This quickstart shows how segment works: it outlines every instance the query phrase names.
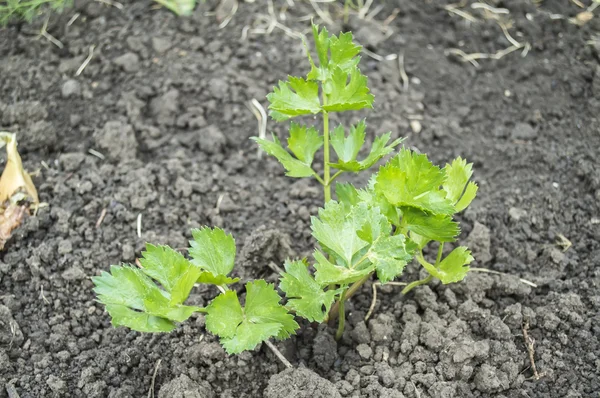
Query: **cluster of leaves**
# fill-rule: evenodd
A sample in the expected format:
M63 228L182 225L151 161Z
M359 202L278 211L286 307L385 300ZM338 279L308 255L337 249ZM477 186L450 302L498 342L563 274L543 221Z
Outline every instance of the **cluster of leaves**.
M6 25L10 21L14 19L30 22L37 16L41 14L46 10L50 10L54 12L60 12L64 9L72 6L74 0L4 0L0 2L0 26Z
M245 284L245 306L241 305L237 290L230 288L240 281L229 276L234 266L236 247L232 236L219 229L194 229L188 259L168 247L148 245L138 268L126 265L112 267L110 272L94 278L99 301L105 304L114 324L146 332L169 331L196 312L206 313L206 329L219 336L228 353L237 353L247 350L272 337L283 339L293 334L298 327L295 316L314 322L322 322L339 315L338 337L342 335L344 323L344 303L357 288L375 275L382 284L400 276L408 263L415 258L431 276L408 285L404 292L437 277L443 284L461 281L469 270L468 265L473 259L469 250L461 245L443 257L443 243L455 241L460 231L454 215L467 207L475 197L478 186L471 181L472 165L459 157L443 168L433 165L426 156L403 148L372 176L366 188L358 189L350 184L335 184L336 200L331 200L329 188L340 173L365 171L394 150L401 140L390 142L390 132L375 139L369 153L363 160L356 159L366 140L366 124L362 120L346 132L342 125L329 132L328 113L372 107L373 98L358 67L360 47L353 44L351 32L331 37L326 30L313 26L319 66L308 56L312 68L306 78L292 77L278 85L268 97L272 118L281 121L304 115L322 114L323 129L291 122L286 150L275 135L272 140L255 139L264 150L278 159L291 177L315 177L324 187L325 205L311 220L312 235L318 244L311 259L286 260L278 288L285 296L285 306L274 286L260 279ZM194 284L215 284L221 292L206 308L184 305ZM438 254L434 263L427 262L422 250L432 242L437 242ZM323 174L319 175L313 167L316 152L323 147ZM329 161L329 146L333 147L338 160ZM338 170L332 177L330 167Z
M375 138L369 154L362 160L357 159L366 137L366 124L364 120L346 130L342 125L338 126L330 133L328 129L328 113L372 108L374 97L367 86L367 77L362 74L358 68L360 47L352 41L352 33L342 33L338 36L330 35L324 27L320 32L317 26L312 25L319 65L315 64L311 55L307 52L311 68L306 78L289 76L286 82L281 81L267 97L270 103L270 116L277 121L283 121L300 116L321 114L323 118L324 131L320 132L314 127L291 123L287 140L287 151L275 135L272 141L258 138L254 138L264 151L278 159L284 167L289 177L309 177L313 176L327 188L341 172L360 172L373 166L379 160L390 153L402 140L396 140L390 143L391 133L387 133ZM324 146L324 176L319 176L312 167L316 152ZM329 162L329 143L337 155L337 162ZM329 167L339 170L333 178L329 174Z
M233 269L236 251L235 241L232 236L220 229L201 228L192 231L193 239L190 243L189 260L180 253L167 246L156 246L148 244L138 267L130 265L112 266L110 271L93 278L98 301L105 305L114 326L124 326L140 332L171 332L176 326L176 322L183 322L197 312L206 314L206 329L218 336L228 353L237 353L254 348L259 343L271 337L288 338L298 327L293 316L279 303L280 298L273 285L261 280L249 282L245 285L246 292L245 307L241 305L236 290L230 290L229 285L239 282L239 278L232 278L228 275ZM205 308L184 304L195 284L209 284L218 286L221 293Z

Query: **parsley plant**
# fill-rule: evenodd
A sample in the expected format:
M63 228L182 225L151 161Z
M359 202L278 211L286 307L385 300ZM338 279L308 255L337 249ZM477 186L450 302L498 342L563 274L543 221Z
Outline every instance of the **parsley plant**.
M105 304L115 326L124 326L143 332L169 332L196 312L206 314L206 329L219 337L226 351L231 354L249 350L272 337L286 339L298 329L295 316L314 322L332 321L339 317L337 339L343 335L345 320L344 304L363 284L375 275L381 283L389 282L401 275L406 265L415 258L430 276L407 284L403 294L436 278L444 284L458 282L466 276L473 258L467 247L457 246L444 258L443 243L455 241L460 231L453 215L464 210L476 196L477 185L471 181L472 165L459 157L443 168L433 165L426 156L403 148L372 176L367 187L359 189L348 183L335 185L336 200L331 199L332 182L342 173L366 171L385 156L392 153L402 140L390 142L391 132L376 137L368 155L362 160L357 159L366 137L364 120L346 130L341 125L329 131L329 113L371 108L374 98L367 86L367 79L358 68L360 47L353 43L351 32L333 36L313 25L313 30L319 66L308 53L311 69L306 78L292 77L278 85L269 96L271 116L279 122L305 115L321 115L323 130L291 121L286 150L275 135L272 141L254 138L265 151L278 159L290 177L313 177L324 186L325 205L311 220L312 235L318 243L311 264L307 259L286 261L278 288L285 294L285 306L274 286L262 280L246 282L244 306L240 303L237 290L230 288L240 280L229 276L234 266L236 249L233 237L222 230L206 228L194 230L188 258L168 247L148 245L138 267L127 265L115 266L93 279L98 300ZM196 283L216 285L221 293L206 307L189 306L184 303ZM432 242L437 242L437 256L433 263L426 259L422 250ZM313 167L316 152L323 148L323 175L318 174ZM330 156L330 146L336 154L335 162Z

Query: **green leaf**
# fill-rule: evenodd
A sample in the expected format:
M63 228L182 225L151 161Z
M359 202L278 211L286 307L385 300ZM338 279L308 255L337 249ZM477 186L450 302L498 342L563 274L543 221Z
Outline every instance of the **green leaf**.
M272 284L268 284L263 280L246 283L246 297L245 308L241 307L237 294L233 291L227 291L216 298L207 308L206 326L209 331L219 336L224 347L229 354L237 353L255 348L261 342L271 337L285 338L294 333L299 326L285 308L279 304L280 298Z
M365 141L365 133L366 125L364 119L355 126L351 126L350 132L347 138L345 135L344 129L342 125L340 125L331 132L330 139L331 144L338 157L339 162L346 163L356 160L358 154Z
M469 164L459 156L450 164L446 164L445 169L446 180L443 185L443 188L446 192L446 197L454 204L458 202L464 191L467 184L473 173L472 168L472 163Z
M227 285L239 282L240 278L232 278L227 276L221 275L216 276L209 272L205 272L207 271L201 273L197 281L197 283L207 284L220 285L220 286Z
M337 67L343 71L348 74L357 66L360 60L358 56L362 47L352 42L353 38L351 33L342 33L338 36L330 35L325 27L319 31L319 26L313 24L313 35L315 42L316 50L320 65L316 66L308 53L312 68L308 76L308 80L318 80L324 82L330 79L333 72Z
M347 33L342 33L338 36L332 36L330 40L330 48L331 56L329 65L330 69L333 66L338 67L346 73L349 73L356 68L360 60L359 55L363 46L356 45L353 41L353 36L351 32L345 32Z
M311 166L295 158L281 146L281 144L277 137L273 135L273 141L266 140L254 137L252 139L257 142L264 151L270 155L274 156L284 166L287 176L299 178L304 177L309 177L315 175L315 173Z
M107 306L107 310L113 319L113 324L126 326L134 330L146 331L155 327L159 331L165 330L169 321L182 322L190 317L194 312L202 310L202 308L178 304L186 299L187 295L182 298L188 285L189 269L184 271L182 278L173 284L173 289L169 291L161 290L145 273L145 269L140 269L129 266L111 266L110 273L102 272L100 276L93 277L94 289L99 301ZM157 248L155 254L159 253L161 248ZM162 321L154 319L163 317ZM129 312L122 307L129 308ZM152 254L147 257L152 259ZM190 264L190 269L195 267ZM165 275L164 271L161 276Z
M180 253L167 246L155 246L147 243L146 251L142 253L142 257L140 263L143 273L158 281L167 291L171 293L171 301L170 305L181 304L188 296L198 277L202 271L198 267L194 266Z
M316 151L320 149L323 145L323 136L320 135L314 127L307 128L306 126L302 126L296 123L292 122L290 128L290 136L288 139L288 147L298 160L309 166L312 164Z
M124 326L136 331L152 333L161 332L169 332L175 329L175 324L167 319L150 315L146 313L133 310L124 305L114 304L106 304L106 309L112 318L111 322L114 327Z
M231 338L236 335L238 326L244 321L244 314L236 292L230 290L217 296L206 309L207 313L206 318L206 326L207 330L221 338Z
M325 319L334 300L336 295L341 292L338 290L330 290L324 291L320 284L316 282L314 278L308 273L308 265L303 261L286 261L285 265L285 271L282 275L279 287L285 293L288 300L287 305L296 312L296 314L307 319L311 322L321 322Z
M401 274L405 266L412 260L414 252L417 248L415 244L407 240L403 234L391 236L382 236L373 243L367 254L370 261L374 264L377 271L377 277L383 283L389 282Z
M416 244L419 249L423 249L431 240L411 231L409 235L410 240Z
M352 267L355 256L364 248L368 246L368 242L361 239L356 232L362 229L365 224L370 221L370 217L373 217L373 211L368 209L366 205L351 206L333 201L328 201L324 208L319 210L318 217L311 217L313 236L319 242L325 251L334 256L347 267Z
M473 182L469 182L466 188L464 193L458 202L455 206L456 212L460 212L467 208L476 196L478 188L477 184Z
M447 284L461 281L467 274L469 270L468 264L470 264L473 260L470 250L466 247L461 246L456 248L445 258L441 261L436 272L432 272L428 270L433 276L441 280L443 284Z
M393 152L394 148L400 144L403 140L402 138L395 140L389 146L387 144L391 137L391 131L379 137L376 137L369 154L363 161L355 161L356 156L350 161L339 159L337 163L330 163L331 166L337 169L352 172L359 172L368 169L385 156Z
M273 285L267 283L262 279L246 285L247 294L246 299L246 316L249 321L255 323L266 323L270 322L282 324L281 330L277 337L280 338L286 338L295 333L295 330L300 327L294 320L293 316L289 314L285 308L279 304L281 298L275 290Z
M319 113L321 110L321 106L319 98L319 87L317 83L304 80L304 79L290 76L287 82L279 82L279 87L274 87L274 91L266 96L270 103L269 107L271 116L274 120L283 121L296 116Z
M317 55L321 66L327 68L329 63L329 59L328 54L329 52L330 38L328 30L324 26L319 32L319 26L315 24L312 24L312 28L316 49Z
M359 201L364 203L371 208L378 208L381 213L387 218L391 225L399 225L400 216L398 208L390 204L384 196L380 193L375 191L373 187L375 183L375 176L372 176L370 180L367 188L358 191L358 197Z
M359 201L359 195L357 190L352 184L348 183L336 183L335 190L337 196L338 202L343 203L347 205L356 205Z
M248 322L243 322L236 330L236 334L231 338L225 338L220 340L225 350L230 354L237 354L247 350L252 350L260 343L267 340L273 336L277 336L282 328L280 323L267 323L255 324Z
M451 201L447 199L444 191L439 189L445 180L445 173L437 167L430 163L426 155L413 153L409 150L403 148L399 154L390 160L387 165L381 168L376 178L375 190L383 195L392 205L413 207L436 214L453 214L455 209Z
M351 110L359 110L365 108L372 108L374 97L370 92L367 83L367 77L361 74L359 68L351 69L349 81L348 80L348 73L337 66L333 72L330 84L325 84L323 88L327 96L327 104L324 104L322 108L328 112L341 112Z
M192 264L196 265L203 270L211 273L216 276L222 275L226 276L233 270L236 253L236 247L234 238L218 227L213 229L206 227L198 229L192 229L193 240L190 241L190 247L189 252Z
M363 262L362 266L356 269L332 264L320 251L316 250L314 253L314 257L316 261L314 266L316 270L315 276L315 280L322 286L330 284L347 285L357 281L372 272L376 268L371 262Z
M429 214L418 209L407 207L402 207L403 217L403 223L409 231L413 232L429 240L435 240L441 242L452 242L461 231L457 223L453 221L451 216L445 215L437 215Z

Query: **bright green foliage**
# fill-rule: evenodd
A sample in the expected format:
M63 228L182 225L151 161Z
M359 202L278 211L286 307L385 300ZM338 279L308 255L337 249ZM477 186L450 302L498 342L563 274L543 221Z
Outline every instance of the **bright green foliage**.
M456 212L460 212L467 208L476 196L478 189L477 184L473 182L469 182L466 187L465 191L460 200L456 203L455 208Z
M312 223L313 235L325 252L329 254L334 261L329 260L319 251L315 252L316 281L323 285L333 283L344 285L355 281L372 272L377 272L379 279L384 283L393 279L401 273L404 267L412 258L416 246L411 242L407 243L405 236L401 234L390 236L392 227L387 218L381 214L378 207L370 207L364 203L353 205L331 201L326 204L325 208L320 210L318 217L312 217Z
M337 284L343 287L347 287L351 283L355 282L368 275L374 271L374 267L372 263L365 261L352 267L349 267L343 264L340 265L330 262L324 254L320 250L315 250L314 257L316 262L314 266L316 270L315 279L321 286L325 286L333 284Z
M402 142L402 139L398 139L387 145L391 137L391 133L387 133L375 139L369 154L363 161L357 161L357 155L364 143L366 124L364 120L351 127L349 135L346 137L343 127L340 124L331 134L331 144L338 157L338 163L330 163L335 169L351 172L359 172L370 168L378 161L385 156L393 152L393 149Z
M361 251L369 243L359 238L357 231L361 230L367 222L375 222L376 213L363 204L356 206L349 207L344 204L331 201L326 204L325 208L319 210L319 216L311 218L312 224L313 235L327 253L337 258L338 262L349 268L353 268L354 260Z
M286 295L288 299L287 306L293 310L298 315L303 317L312 322L321 322L325 319L334 300L336 295L341 292L338 290L330 290L324 291L322 287L310 274L308 270L308 264L304 261L296 260L298 261L286 261L285 265L285 271L282 275L279 287Z
M274 88L273 92L266 97L270 103L269 109L274 120L283 121L296 116L321 113L321 104L319 98L319 87L316 82L308 81L302 78L289 76L288 82L279 82L279 86Z
M287 172L286 175L292 177L309 177L315 175L315 173L311 166L303 161L293 157L290 153L283 148L278 138L273 135L273 142L255 137L251 138L256 141L265 152L277 158L279 162L283 165ZM302 155L306 158L306 154L304 152ZM292 140L293 144L294 140Z
M190 243L190 260L186 259L182 254L166 246L148 245L140 260L140 268L126 265L112 266L110 273L104 272L99 276L93 278L98 301L105 304L115 326L125 326L141 332L168 332L174 330L176 322L183 322L195 312L207 313L206 328L222 338L222 343L228 352L235 353L254 348L257 344L271 337L288 338L298 327L292 315L279 303L280 298L273 286L262 280L251 282L246 285L246 301L244 309L240 304L236 292L228 289L227 285L240 280L227 276L233 269L236 250L234 238L220 229L201 228L192 231L193 239ZM196 283L216 284L223 292L206 308L183 305Z
M338 36L330 35L325 28L319 30L318 26L312 25L318 64L317 66L308 50L306 54L312 67L306 78L289 76L286 82L280 82L267 97L271 117L277 121L284 121L298 116L322 114L324 127L328 129L328 113L333 112L341 112L371 108L374 98L367 85L367 77L361 74L358 66L361 47L355 44L351 33L342 33ZM278 139L273 137L273 142L253 137L265 152L277 158L291 177L314 177L329 191L332 179L329 172L330 167L336 168L340 172L358 172L368 169L385 156L391 153L401 140L391 141L391 132L375 138L370 152L365 159L358 161L357 157L365 142L365 121L351 127L348 137L345 136L344 129L341 125L332 132L325 131L321 134L313 127L306 127L292 123L289 130L288 148L291 154L282 147ZM320 149L330 136L331 144L338 156L338 161L334 163L329 161L329 147L324 152L324 171L323 176L318 175L311 166L316 151Z
M324 186L325 205L311 220L312 234L319 246L314 251L314 262L310 265L306 260L286 261L280 279L279 289L287 296L284 306L274 286L262 280L247 282L243 307L237 292L228 286L240 280L229 276L234 266L236 251L234 238L219 228L193 229L188 259L168 247L148 245L138 268L130 266L112 266L111 271L93 279L98 299L112 316L114 325L123 325L139 331L169 331L196 312L206 313L206 329L219 337L226 351L231 354L253 349L259 344L273 337L285 340L299 327L289 311L312 322L322 322L338 315L340 320L336 338L342 337L345 321L344 302L375 274L380 283L387 283L400 276L408 263L415 258L431 276L408 284L403 293L436 277L445 284L463 280L473 259L467 247L458 247L444 258L444 242L454 242L461 231L453 216L467 207L477 195L477 185L470 181L473 166L459 157L442 169L432 164L425 155L403 149L370 178L366 188L357 189L351 184L336 184L337 201L331 200L331 186L340 173L365 171L395 150L402 140L391 141L391 132L376 137L366 158L357 160L366 140L366 124L364 120L345 130L342 125L329 132L329 113L372 108L373 97L367 86L367 79L358 68L360 47L352 42L352 34L329 35L328 30L313 26L317 64L308 53L311 69L306 78L291 77L285 82L280 82L268 96L270 113L275 120L282 121L301 116L319 114L323 119L322 133L314 127L291 122L286 148L275 135L272 140L253 138L265 152L277 158L291 177L314 177ZM205 308L186 306L184 302L196 283L216 285L221 293ZM422 250L434 240L438 251L435 263L427 262ZM323 173L318 175L312 164L323 147ZM335 162L330 160L331 148L337 157Z
M383 236L374 241L371 247L367 253L367 257L371 263L375 264L378 279L383 283L389 282L401 274L405 266L412 260L416 246L412 241L407 241L405 236L400 234L392 236Z
M226 276L233 270L236 252L235 239L230 235L225 233L222 229L217 228L211 229L206 227L192 230L193 239L190 243L190 248L189 252L191 259L191 263L195 265L200 269L204 271L200 277L203 283L221 284L234 282L236 281Z
M174 322L182 322L201 309L197 307L183 305L202 270L188 261L179 253L167 247L148 245L140 261L141 269L130 266L112 266L110 273L104 272L99 276L92 278L95 285L94 290L98 296L98 301L106 305L106 309L112 317L112 323L116 326L126 326L134 330L146 332L159 332L170 331L175 327ZM164 289L159 288L152 278L159 282Z
M235 291L228 291L220 295L207 307L206 326L207 330L219 336L226 351L231 354L253 349L260 343L271 337L286 338L293 334L299 326L285 308L279 304L280 298L272 285L262 280L246 283L246 301L243 309Z
M402 149L398 155L393 158L379 171L376 181L375 190L383 194L390 203L396 206L403 206L414 207L433 214L453 214L455 210L452 201L446 198L446 192L440 188L445 181L445 172L430 162L425 154L417 154L407 149Z
M441 242L453 242L460 231L457 223L453 221L451 216L445 215L439 215L429 214L419 209L408 207L403 207L402 211L404 223L409 231L416 233L429 240L435 240Z
M338 67L333 72L331 80L326 82L323 89L327 97L327 102L322 105L323 111L332 112L341 112L351 110L360 110L364 108L372 108L374 98L367 86L367 77L361 74L361 72L356 68L351 71L349 81L348 80L348 74Z
M446 258L445 257L435 269L428 269L426 268L429 273L440 280L444 284L454 283L462 280L467 274L469 270L468 264L469 264L474 260L469 249L468 248L462 246L455 248Z
M323 136L319 134L315 128L311 127L309 128L292 122L290 128L290 136L288 139L288 147L297 159L309 166L312 164L315 154L323 145Z
M308 54L312 68L308 75L308 79L324 82L331 78L331 72L339 67L344 73L349 73L356 68L360 60L359 54L361 50L361 46L356 45L353 41L352 33L342 33L338 36L330 35L326 28L322 28L320 32L318 25L313 25L313 36L315 41L315 45L320 65L318 66L313 62L312 57Z

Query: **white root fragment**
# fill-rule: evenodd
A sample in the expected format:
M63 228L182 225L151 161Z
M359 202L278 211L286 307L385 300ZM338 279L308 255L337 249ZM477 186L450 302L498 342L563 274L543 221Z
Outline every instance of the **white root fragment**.
M138 238L142 239L142 213L139 213L137 217L137 234Z
M505 276L508 275L512 275L510 274L509 274L485 268L476 268L470 267L470 271L486 273L489 273L497 275L501 275ZM519 278L520 282L521 282L532 287L537 288L537 284L534 283L528 280L521 278Z
M264 342L284 365L287 368L293 368L293 366L277 348L270 340L265 340Z

